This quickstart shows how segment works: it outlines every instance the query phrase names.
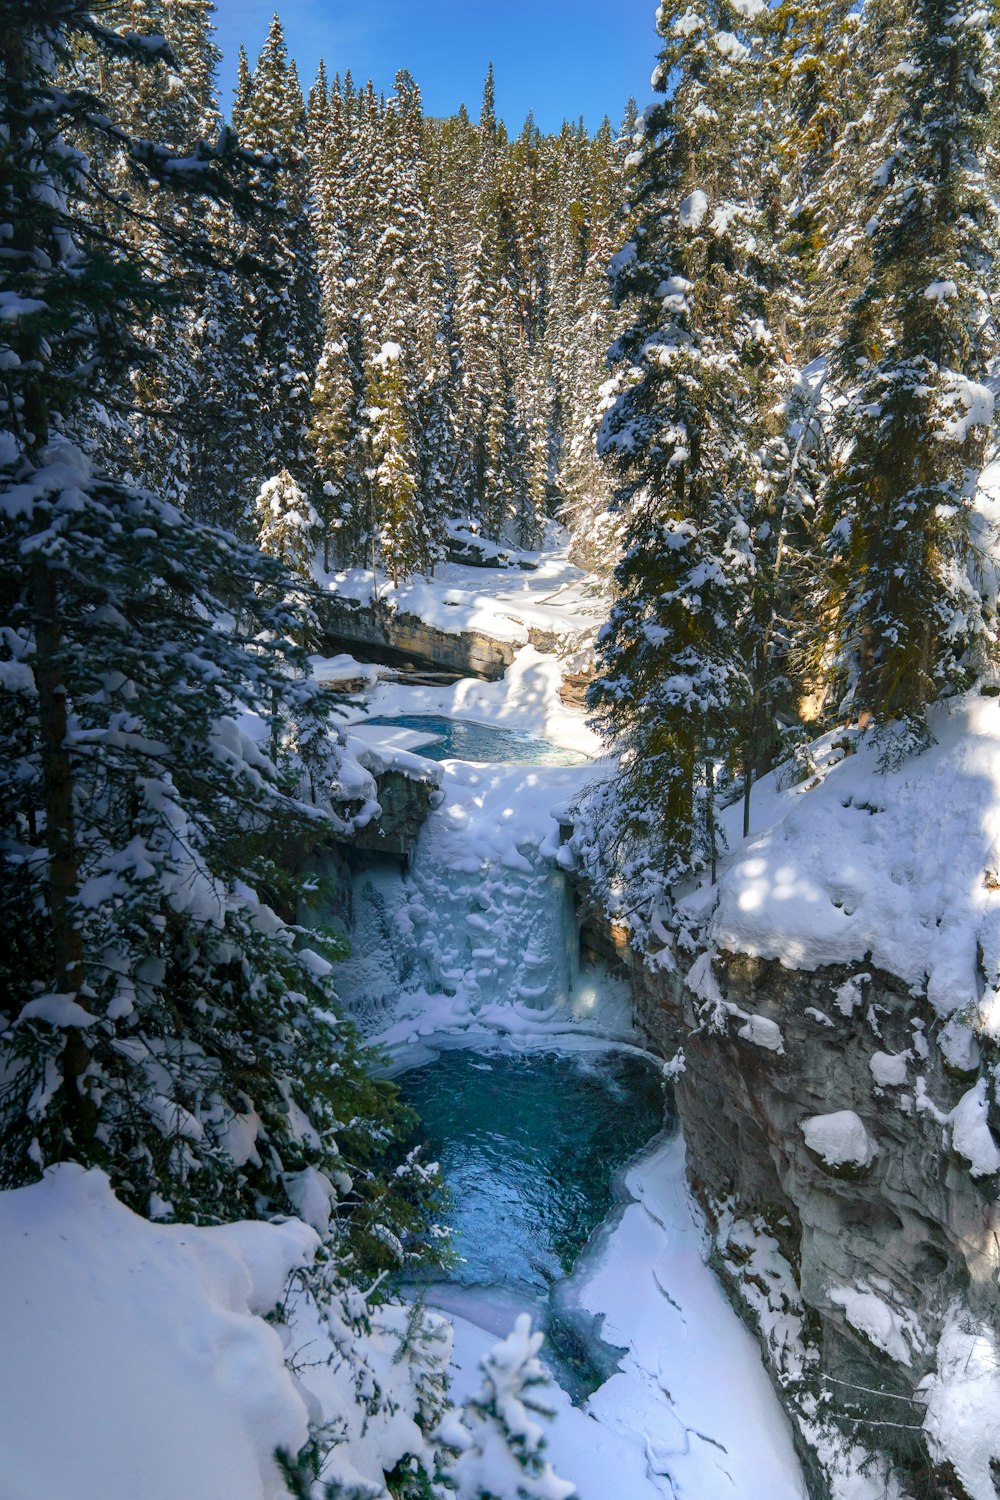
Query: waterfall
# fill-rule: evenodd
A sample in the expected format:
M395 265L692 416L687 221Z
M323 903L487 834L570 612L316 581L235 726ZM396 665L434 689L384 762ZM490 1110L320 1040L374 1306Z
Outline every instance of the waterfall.
M567 880L555 859L559 831L551 810L578 790L586 768L447 762L440 800L421 832L407 873L381 861L355 875L351 903L351 957L338 966L338 987L343 1004L367 1035L377 1034L393 1045L432 1030L447 1030L477 1021L511 1030L556 1021L627 1033L628 1002L623 988L603 976L599 988L579 973L577 930Z

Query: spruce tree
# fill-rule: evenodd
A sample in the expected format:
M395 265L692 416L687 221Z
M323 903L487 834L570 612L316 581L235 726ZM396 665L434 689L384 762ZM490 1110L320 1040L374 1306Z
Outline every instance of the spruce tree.
M263 485L254 502L254 509L257 522L257 542L262 552L281 560L289 570L307 578L311 578L311 566L315 551L319 518L306 496L287 469L283 469Z
M370 363L368 409L372 496L379 558L394 584L415 572L430 572L439 553L437 542L421 504L418 457L411 429L413 398L401 346L389 340Z
M617 359L640 374L618 397L602 423L601 448L621 477L615 503L628 516L612 614L599 642L601 673L590 693L590 704L622 752L624 825L658 851L661 878L667 887L704 862L714 865L716 839L713 803L717 767L739 764L740 727L750 696L748 625L756 564L754 542L759 435L752 421L754 369L766 344L754 250L757 213L740 142L750 23L724 1L700 14L674 5L662 5L657 19L664 44L654 78L667 99L646 112L633 164L638 170L634 200L639 216L633 237L615 261L616 299L629 302L634 319L613 349Z
M5 1187L33 1179L50 1162L70 1159L104 1167L124 1200L143 1212L208 1219L292 1211L319 1191L354 1234L354 1250L372 1265L396 1263L402 1236L419 1231L431 1180L409 1157L385 1171L385 1151L401 1124L388 1088L369 1079L352 1033L331 1016L330 964L296 923L295 861L329 829L348 826L338 798L339 752L318 730L327 712L294 641L302 628L282 565L99 468L79 445L92 420L95 376L130 371L146 354L135 327L159 307L165 289L128 253L113 253L91 218L87 182L61 130L103 129L159 190L228 194L227 163L239 159L231 136L189 158L128 135L108 121L111 103L60 88L48 70L74 36L135 61L170 57L162 43L118 36L68 0L15 0L0 19L3 216L13 229L6 243L0 487L0 580L5 609L0 697L5 772L0 783L0 879L5 910L20 917L24 936L4 958L0 1178ZM311 743L312 801L298 744ZM256 710L264 742L240 726Z
M896 31L889 27L877 89L889 126L868 151L878 170L865 211L870 272L852 304L834 355L835 372L847 396L837 425L838 461L823 497L829 563L820 593L825 646L851 667L854 712L880 720L903 719L920 735L927 701L965 686L994 651L994 626L976 582L970 523L972 501L989 434L994 402L985 382L995 342L987 315L996 253L995 214L989 176L997 66L987 13L968 4L921 0L915 10L894 11Z
M240 367L236 384L237 422L241 432L242 470L234 476L240 513L231 519L251 531L250 512L259 486L283 467L288 469L313 503L318 488L308 436L313 378L321 342L315 239L309 213L310 177L304 104L294 64L289 61L280 19L275 16L252 76L242 76L235 115L242 143L270 164L257 174L254 186L262 207L246 221L244 252L258 264L258 273L240 278L238 323L232 330L229 346L238 351Z
M147 266L176 287L175 297L152 312L141 333L149 355L127 383L116 382L101 388L103 407L92 438L115 471L156 487L164 497L186 504L196 442L205 408L200 396L197 360L199 312L205 297L205 264L175 254L179 242L207 241L202 222L219 210L205 202L151 190L120 143L83 121L75 136L100 172L101 190L94 195L93 219L112 239L126 243ZM121 33L165 37L173 61L107 53L88 38L76 37L67 79L118 101L117 122L134 136L168 142L179 158L216 139L221 125L214 80L220 54L212 39L212 0L115 0L101 9L102 22Z

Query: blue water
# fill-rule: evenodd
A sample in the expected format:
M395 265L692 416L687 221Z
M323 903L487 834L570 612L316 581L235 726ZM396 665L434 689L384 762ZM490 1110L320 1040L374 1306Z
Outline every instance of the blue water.
M396 726L430 733L440 737L418 751L421 756L438 761L451 758L482 762L514 762L545 765L570 765L583 763L586 757L578 753L560 748L543 739L506 728L482 725L465 720L426 715L375 716L366 722L376 725Z
M609 1373L596 1340L559 1310L558 1290L589 1238L614 1208L613 1177L666 1124L670 1103L659 1068L640 1055L618 1051L579 1054L533 1053L528 1056L455 1050L397 1079L404 1099L416 1109L431 1158L439 1161L452 1199L448 1218L457 1259L448 1277L463 1288L503 1289L547 1327L547 1355L566 1389L585 1396Z

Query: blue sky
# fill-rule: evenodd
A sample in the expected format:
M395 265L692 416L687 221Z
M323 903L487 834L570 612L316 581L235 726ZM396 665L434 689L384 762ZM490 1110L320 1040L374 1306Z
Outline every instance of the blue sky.
M349 68L360 83L371 77L377 88L390 90L396 69L407 67L421 87L426 111L437 116L453 112L463 100L474 117L478 115L483 79L490 59L495 67L498 112L516 132L530 108L542 129L557 129L564 117L582 117L594 129L606 112L616 124L631 93L642 106L651 96L649 81L658 48L654 20L656 0L277 0L291 56L295 58L306 90L322 55L331 74ZM223 52L221 78L224 106L231 104L238 44L243 40L252 64L265 40L276 0L217 0L217 41Z

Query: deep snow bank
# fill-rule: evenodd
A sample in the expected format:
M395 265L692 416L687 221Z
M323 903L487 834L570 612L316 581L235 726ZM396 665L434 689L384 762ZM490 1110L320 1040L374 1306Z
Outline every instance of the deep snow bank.
M922 990L942 1017L969 1006L976 1010L978 1027L1000 1041L1000 699L971 694L935 709L930 722L936 743L895 770L879 772L880 750L864 735L842 731L824 737L815 747L815 770L803 784L780 793L771 775L755 791L755 834L738 849L720 879L719 898L709 937L718 948L779 961L788 968L815 970L821 966L865 961ZM987 975L985 994L980 981L979 952Z
M103 1173L68 1164L50 1170L39 1184L0 1195L0 1490L5 1500L247 1500L270 1500L285 1493L272 1458L276 1446L298 1451L307 1436L307 1407L285 1364L281 1338L261 1317L280 1300L288 1272L311 1261L319 1239L298 1220L282 1224L242 1223L216 1229L151 1225L117 1202Z

